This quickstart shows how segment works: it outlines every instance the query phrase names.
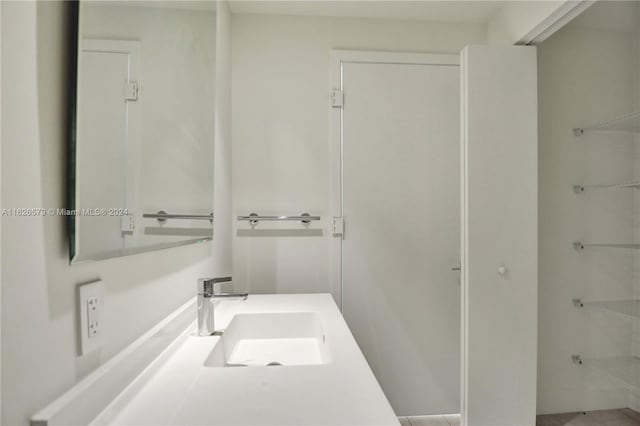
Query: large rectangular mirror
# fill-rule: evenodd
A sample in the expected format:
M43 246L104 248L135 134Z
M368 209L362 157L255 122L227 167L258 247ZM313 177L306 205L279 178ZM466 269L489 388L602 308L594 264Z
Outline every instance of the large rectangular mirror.
M215 2L161 1L81 1L79 5L75 117L71 154L71 262L96 260L204 241L212 238L213 230L215 15Z

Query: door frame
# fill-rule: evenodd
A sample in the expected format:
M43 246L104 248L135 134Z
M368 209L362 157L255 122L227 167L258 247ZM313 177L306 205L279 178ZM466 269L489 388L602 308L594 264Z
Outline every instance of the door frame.
M343 218L343 111L343 107L333 107L333 101L330 105L329 142L330 150L330 174L331 178L330 187L331 214L333 222L331 249L330 290L342 313L343 307L342 245L346 232L336 232L336 218ZM421 65L451 66L460 67L460 54L441 54L371 51L332 49L330 53L330 92L343 91L343 64L352 63ZM344 228L349 228L347 223Z
M331 252L330 287L332 295L338 304L341 312L344 316L343 291L343 244L345 237L349 239L349 220L343 222L344 232L336 233L335 218L344 218L344 160L343 156L344 140L343 126L344 122L344 109L349 107L349 93L337 97L333 91L344 91L343 64L373 64L418 65L453 67L458 73L458 85L461 81L460 67L462 62L459 54L438 54L374 51L365 51L343 50L336 49L331 51L330 58L330 89L331 93L330 108L330 174L331 178L330 187L331 213L334 223L331 241ZM335 98L343 101L341 107L335 106ZM458 391L462 408L462 387ZM461 311L463 306L461 297L458 302ZM463 335L463 324L461 320L460 336ZM460 256L463 248L459 247L458 251ZM462 376L462 364L458 368Z

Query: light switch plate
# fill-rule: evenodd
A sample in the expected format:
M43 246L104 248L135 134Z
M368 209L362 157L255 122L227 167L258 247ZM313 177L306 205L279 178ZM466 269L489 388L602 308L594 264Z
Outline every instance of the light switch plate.
M104 303L104 283L100 280L96 280L91 282L80 284L77 289L77 304L79 324L78 323L79 345L79 355L84 355L97 349L102 346L103 342L102 330L103 326L102 322Z

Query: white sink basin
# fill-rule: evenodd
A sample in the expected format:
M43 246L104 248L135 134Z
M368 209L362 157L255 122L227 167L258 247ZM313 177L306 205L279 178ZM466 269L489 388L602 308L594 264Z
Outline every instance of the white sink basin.
M288 366L325 364L329 362L329 352L327 346L326 338L319 314L312 312L285 313L238 314L234 316L222 336L205 361L204 365L209 367L272 366Z

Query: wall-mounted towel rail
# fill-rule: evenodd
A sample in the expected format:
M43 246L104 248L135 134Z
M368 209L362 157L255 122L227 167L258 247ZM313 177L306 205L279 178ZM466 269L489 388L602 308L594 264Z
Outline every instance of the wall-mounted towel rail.
M209 220L209 222L213 223L213 212L207 215L189 214L170 214L166 212L161 210L156 213L144 213L142 218L155 218L160 223L164 223L168 219L194 220Z
M321 220L321 216L312 216L307 213L303 213L297 216L288 216L284 215L278 216L269 216L259 215L256 213L252 213L247 216L237 216L237 221L249 221L251 225L256 225L260 221L299 221L304 224L308 224L312 221L317 221Z

